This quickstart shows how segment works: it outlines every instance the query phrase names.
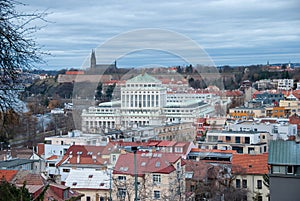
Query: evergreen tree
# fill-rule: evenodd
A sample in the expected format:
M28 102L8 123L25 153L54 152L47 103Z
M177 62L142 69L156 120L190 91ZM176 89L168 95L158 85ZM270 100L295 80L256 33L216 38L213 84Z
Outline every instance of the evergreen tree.
M25 186L26 186L25 182L21 188L18 188L14 185L9 183L4 180L3 179L0 183L0 201L30 201L31 199L30 193L28 191Z
M95 100L101 100L102 98L102 83L100 82L97 87L96 89Z

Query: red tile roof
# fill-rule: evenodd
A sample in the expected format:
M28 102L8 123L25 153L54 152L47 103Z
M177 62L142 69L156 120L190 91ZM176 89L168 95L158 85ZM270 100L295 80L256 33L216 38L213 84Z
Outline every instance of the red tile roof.
M66 71L66 73L64 74L69 75L84 75L85 74L84 71Z
M237 153L236 150L226 150L212 149L203 149L197 148L193 148L192 147L191 152L206 152L221 153L233 153L231 154Z
M180 160L181 160L181 156L176 154L171 153L153 152L154 153L146 152L137 152L136 156L137 160L137 172L140 177L146 173L157 173L168 174L176 170L173 165L175 163ZM118 159L114 169L113 174L121 174L134 175L134 154L132 153L127 153L125 154L121 154Z
M150 142L146 145L149 146L156 146L161 142L159 141L148 141Z
M53 160L58 159L58 156L57 155L53 155L49 157L45 160Z
M131 147L145 146L149 143L143 142L130 142L118 141L114 141L110 143L112 143L112 144L122 147L128 146Z
M256 155L248 154L235 154L233 155L232 164L232 170L237 172L241 170L245 172L247 174L266 174L269 172L268 167L268 154L266 153L262 154L258 154Z
M79 193L73 190L70 190L70 188L65 186L54 183L50 183L49 186L48 190L45 193L44 197L44 201L54 200L58 201L73 200L70 198L76 198L84 196L83 194L79 194ZM66 190L68 191L67 196L68 194L68 197L64 199L64 193L61 193L65 191Z
M18 171L16 170L0 170L0 179L5 179L5 181L9 182L14 178Z
M177 142L175 146L178 147L182 147L188 145L190 143L182 142L178 142L178 144Z
M296 124L299 131L300 129L300 117L297 115L295 114L289 117L289 123L292 124Z
M108 146L91 146L77 145L73 145L68 149L66 153L63 157L57 164L56 166L59 166L63 164L63 163L78 164L104 164L105 160L100 157L105 153L107 153L109 147L113 147L113 143ZM79 157L79 163L77 163L78 161L78 155Z
M40 174L29 173L28 171L19 171L17 175L16 175L14 179L14 183L17 184L23 185L24 181L26 181L26 185L44 185L44 181Z
M162 141L156 146L161 147L173 147L176 143L176 141Z
M271 123L275 123L278 121L275 119L261 119L261 121L259 122L263 123L267 123L267 122Z

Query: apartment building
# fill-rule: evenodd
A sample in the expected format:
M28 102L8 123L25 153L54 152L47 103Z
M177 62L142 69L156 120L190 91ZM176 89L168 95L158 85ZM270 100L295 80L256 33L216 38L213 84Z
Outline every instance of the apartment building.
M221 130L223 131L215 130L211 130L207 132L205 142L198 142L199 146L208 149L232 150L236 150L239 153L246 153L250 154L255 153L264 153L268 151L268 144L267 144L269 137L269 133L264 132L246 131L227 131Z
M286 140L290 137L288 136L293 136L297 135L297 125L295 124L289 124L288 119L268 118L261 118L263 119L259 119L244 121L236 122L232 123L228 123L226 127L226 130L230 131L245 131L264 132L268 132L270 135L270 139L275 139L273 140L280 139Z
M234 119L238 120L242 119L241 120L253 119L254 118L265 117L266 113L265 112L265 108L258 108L242 107L239 107L235 108L231 108L229 111L229 116Z
M87 169L80 170L76 170L72 169L67 177L65 182L65 186L69 187L73 190L75 190L79 193L85 195L80 199L86 201L88 200L91 201L109 201L110 192L111 184L111 176L109 171L105 170L85 170Z
M279 79L277 80L273 80L275 81L279 82L278 83L277 89L280 90L291 90L294 86L294 80L292 79Z
M232 160L232 172L236 177L234 181L235 188L240 189L244 189L248 192L247 195L247 200L251 200L254 198L261 201L269 201L269 189L264 183L264 175L268 173L268 152L263 154L234 154Z
M135 199L135 184L137 185L137 195L139 200L178 200L185 200L185 179L184 175L185 169L184 170L185 165L182 161L181 156L173 153L153 152L142 152L138 151L134 157L134 153L127 153L121 154L113 171L113 200L129 200L131 201ZM135 181L135 172L137 176L137 184ZM136 155L136 161L134 159Z
M270 197L272 201L276 201L285 200L294 201L299 200L300 193L298 188L300 184L300 160L299 156L300 148L300 143L293 141L271 141L270 144L268 163L271 167L269 176L270 180Z

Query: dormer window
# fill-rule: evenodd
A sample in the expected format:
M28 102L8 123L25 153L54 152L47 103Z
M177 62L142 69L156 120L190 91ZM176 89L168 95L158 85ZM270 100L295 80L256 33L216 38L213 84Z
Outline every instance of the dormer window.
M175 147L175 152L180 153L184 152L183 151L182 147Z

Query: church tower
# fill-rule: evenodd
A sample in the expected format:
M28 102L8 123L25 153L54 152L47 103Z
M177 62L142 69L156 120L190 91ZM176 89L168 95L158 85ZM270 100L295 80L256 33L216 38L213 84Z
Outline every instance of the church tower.
M92 50L90 61L91 62L90 67L91 68L95 68L96 66L96 59L95 52L96 51Z

